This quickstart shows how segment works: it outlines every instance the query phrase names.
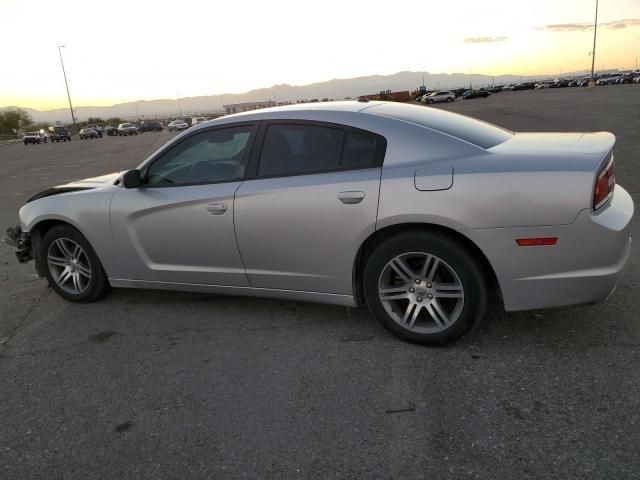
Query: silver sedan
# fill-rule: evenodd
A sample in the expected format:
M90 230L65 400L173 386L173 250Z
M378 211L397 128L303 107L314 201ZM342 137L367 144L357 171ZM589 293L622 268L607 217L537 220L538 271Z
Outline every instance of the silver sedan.
M484 317L489 299L496 297L511 311L602 301L611 293L630 252L630 222L634 211L631 196L615 183L613 150L615 139L611 133L514 133L477 120L427 107L381 102L335 102L268 109L229 116L200 124L174 138L135 169L57 186L33 196L19 211L20 225L9 229L6 241L16 247L19 261L35 260L36 269L62 297L72 301L95 301L111 287L137 287L273 297L355 306L365 304L387 329L407 340L424 344L444 344L460 337Z

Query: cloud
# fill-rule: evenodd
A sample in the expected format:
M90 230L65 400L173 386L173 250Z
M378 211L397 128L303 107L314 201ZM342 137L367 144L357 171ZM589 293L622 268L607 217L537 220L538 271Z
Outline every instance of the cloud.
M577 23L566 23L562 24L551 24L538 27L538 30L542 30L556 32L563 32L582 31L589 30L593 28L593 24Z
M600 23L600 27L615 29L623 29L629 27L640 26L640 18L633 19L626 19L609 22Z
M493 37L485 36L483 37L469 37L464 39L464 43L470 44L493 43L498 42L502 42L506 41L508 37L504 36L495 36Z
M593 23L564 23L562 24L551 24L536 28L540 30L555 32L563 32L586 31L593 29ZM624 19L600 23L599 26L601 28L617 30L615 29L624 29L628 27L633 27L640 26L640 18L634 18L630 19Z

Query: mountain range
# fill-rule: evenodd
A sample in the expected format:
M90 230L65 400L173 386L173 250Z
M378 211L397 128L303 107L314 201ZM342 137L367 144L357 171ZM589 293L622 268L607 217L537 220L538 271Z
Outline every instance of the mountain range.
M384 90L400 91L407 90L414 90L424 83L428 89L442 89L466 87L471 83L475 87L493 84L504 84L550 77L539 76L502 75L493 77L488 75L459 73L445 74L434 74L423 72L403 71L389 75L375 75L344 79L337 79L298 86L282 84L266 88L261 88L238 94L221 94L171 99L143 100L117 104L110 106L85 106L75 108L77 119L82 121L90 117L110 118L117 117L128 119L163 116L173 116L195 114L211 114L222 111L223 104L229 104L273 100L280 102L328 98L334 99L353 98L367 94L374 94ZM65 108L43 111L25 108L32 116L35 122L69 122L69 110ZM587 75L586 71L566 73L562 76L578 76Z

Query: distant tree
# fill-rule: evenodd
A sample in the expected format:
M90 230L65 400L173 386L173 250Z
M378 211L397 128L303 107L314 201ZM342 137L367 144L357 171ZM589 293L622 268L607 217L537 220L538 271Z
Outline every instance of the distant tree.
M33 122L31 115L23 109L16 107L7 107L7 108L0 110L0 133L5 134L12 134L16 131L24 129L31 125Z
M105 120L104 123L106 125L112 125L116 126L120 124L121 123L125 123L123 122L125 121L118 117L113 117Z
M104 122L104 120L102 118L98 117L89 117L87 121L87 124L103 124Z

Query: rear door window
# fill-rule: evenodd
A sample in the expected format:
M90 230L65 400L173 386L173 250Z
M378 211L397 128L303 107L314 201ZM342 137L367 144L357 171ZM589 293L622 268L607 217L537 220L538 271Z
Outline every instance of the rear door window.
M376 135L338 126L325 126L301 124L271 124L266 129L257 175L261 177L295 175L372 167L381 165L386 144L383 138Z

